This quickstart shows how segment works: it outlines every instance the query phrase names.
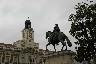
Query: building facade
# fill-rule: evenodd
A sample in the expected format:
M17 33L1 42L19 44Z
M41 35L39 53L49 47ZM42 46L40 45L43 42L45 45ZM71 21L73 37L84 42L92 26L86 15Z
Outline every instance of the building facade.
M8 44L0 43L0 64L40 64L41 61L39 60L41 60L40 55L42 56L44 54L38 50L41 50L39 48L39 44L34 42L34 31L32 27L31 29L31 21L30 20L26 20L25 22L25 26L23 30L22 31L22 40L19 40L15 42L12 44Z

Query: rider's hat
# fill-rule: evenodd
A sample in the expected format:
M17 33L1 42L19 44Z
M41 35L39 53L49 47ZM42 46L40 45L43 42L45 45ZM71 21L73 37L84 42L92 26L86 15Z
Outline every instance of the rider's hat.
M58 26L58 24L56 24L54 25Z

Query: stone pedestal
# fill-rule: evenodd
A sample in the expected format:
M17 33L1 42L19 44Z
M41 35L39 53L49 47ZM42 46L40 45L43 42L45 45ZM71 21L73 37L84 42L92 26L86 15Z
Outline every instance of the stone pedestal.
M65 51L60 51L46 54L45 57L46 55L45 59L46 58L45 64L73 64L73 58L75 54L75 53L69 50Z

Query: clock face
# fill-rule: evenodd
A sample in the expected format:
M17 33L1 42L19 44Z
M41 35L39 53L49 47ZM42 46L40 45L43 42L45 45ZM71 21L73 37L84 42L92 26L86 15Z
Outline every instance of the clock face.
M29 37L32 38L32 33L29 33Z

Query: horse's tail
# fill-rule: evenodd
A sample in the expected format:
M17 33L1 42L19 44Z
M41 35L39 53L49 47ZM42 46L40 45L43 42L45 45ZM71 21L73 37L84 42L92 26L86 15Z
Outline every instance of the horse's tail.
M72 45L72 44L66 35L63 33L65 38L67 41L68 46L71 47Z

